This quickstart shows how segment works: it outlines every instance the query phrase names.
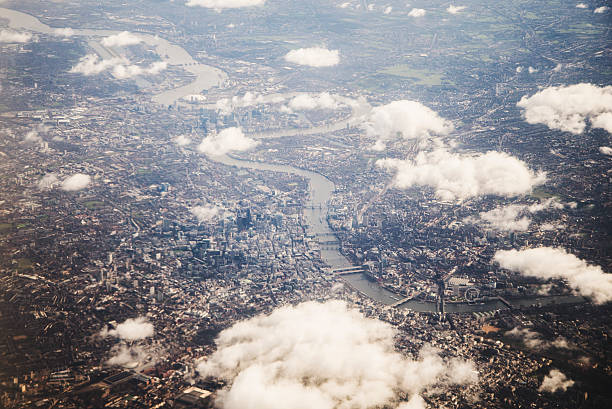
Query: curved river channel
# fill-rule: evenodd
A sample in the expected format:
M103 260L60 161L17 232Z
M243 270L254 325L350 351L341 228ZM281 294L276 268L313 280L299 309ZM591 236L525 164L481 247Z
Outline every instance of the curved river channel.
M341 253L337 238L327 222L328 202L335 190L334 183L322 175L314 172L290 166L242 160L227 156L211 158L226 165L249 169L288 173L306 178L309 182L310 196L303 213L308 223L309 233L315 236L321 243L321 259L332 268L352 267L351 262ZM148 34L137 33L145 44L153 46L160 57L171 65L179 66L196 76L195 80L184 86L169 90L153 96L152 100L157 103L169 105L188 95L200 93L204 89L220 86L227 78L227 74L220 69L199 63L183 48L162 38ZM400 296L384 288L361 273L342 275L342 279L354 288L377 302L387 305L395 304L401 300ZM364 112L368 105L358 104L352 107L352 117L333 124L298 130L291 129L251 135L258 139L287 136L298 134L314 134L330 132L343 128ZM27 30L43 34L54 35L56 29L40 22L36 17L17 11L0 7L0 18L8 20L10 28ZM586 301L582 296L544 296L514 299L508 300L513 307L577 303ZM498 299L492 299L479 304L453 303L446 303L446 311L452 313L463 313L491 311L510 308ZM98 37L115 34L119 31L91 29L74 29L74 35L88 37L91 47L104 58L109 57L110 51L101 46L97 41ZM421 312L436 312L436 303L411 300L401 304L399 307Z

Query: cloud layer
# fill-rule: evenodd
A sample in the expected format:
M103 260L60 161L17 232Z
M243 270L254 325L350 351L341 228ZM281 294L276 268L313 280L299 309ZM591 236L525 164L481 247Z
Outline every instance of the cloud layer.
M197 6L202 7L216 9L220 10L221 9L239 8L257 6L265 4L265 0L188 0L185 6L193 7Z
M91 177L88 175L77 173L65 179L61 184L61 189L65 191L76 191L81 190L88 186L91 182Z
M531 124L544 124L550 128L577 134L584 132L587 119L593 128L602 128L612 134L612 86L600 87L586 83L562 87L552 87L546 88L529 97L524 96L516 105L524 110L523 114L526 121Z
M612 300L612 275L604 272L600 266L589 265L584 261L560 248L540 247L523 250L501 250L496 252L494 259L501 267L521 274L546 280L551 279L565 279L570 287L576 290L582 295L589 297L598 305Z
M294 306L281 307L269 315L256 317L239 323L220 333L217 341L217 351L197 367L202 376L213 376L227 380L230 385L219 393L216 404L222 409L242 409L254 407L272 409L334 409L347 408L362 409L387 406L397 408L400 403L399 392L412 395L412 399L401 408L424 408L424 403L418 394L432 384L468 384L478 381L472 363L459 359L444 360L432 349L422 349L419 360L411 360L394 351L394 328L380 321L363 317L358 311L348 309L343 302L333 301L324 303L309 302Z
M418 154L414 161L395 159L383 159L376 162L379 167L395 171L394 186L400 188L407 188L413 186L430 186L435 189L436 196L443 200L466 199L471 197L487 195L495 195L510 197L529 193L533 187L544 182L546 176L542 173L536 174L528 168L526 164L520 160L504 153L492 151L485 154L467 155L451 153L441 148L432 152L422 152Z
M224 129L217 134L212 134L204 138L198 147L198 150L203 153L212 156L218 156L226 154L233 151L244 151L252 149L259 144L259 142L245 136L241 129L236 127L233 127Z
M113 336L128 341L133 341L143 339L154 335L154 326L147 321L146 317L129 318L122 323L117 325L116 329L109 330L106 328L99 333L101 337Z
M439 116L436 112L416 101L404 100L391 102L391 103L373 108L366 117L363 125L368 135L378 137L377 141L373 148L375 150L383 150L386 146L386 142L399 138L406 140L427 138L433 135L446 135L452 131L453 127L452 123Z
M338 50L330 50L320 47L313 47L309 48L303 48L292 50L283 58L287 61L294 64L315 67L328 67L337 65L340 61L339 52Z
M559 390L566 391L570 387L574 386L574 381L567 378L565 374L556 369L552 369L549 374L545 376L541 385L538 390L541 392L544 391L553 393Z

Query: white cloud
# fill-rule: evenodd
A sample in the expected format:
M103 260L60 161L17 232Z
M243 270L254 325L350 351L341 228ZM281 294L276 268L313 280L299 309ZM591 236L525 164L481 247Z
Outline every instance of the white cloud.
M526 231L529 227L531 220L529 214L538 212L550 208L561 209L565 206L553 198L537 203L531 205L517 204L512 204L505 206L499 207L487 212L481 212L477 218L467 218L465 221L479 224L486 228L489 228L500 231ZM554 227L557 225L550 225Z
M197 218L200 223L207 223L212 221L220 216L222 209L216 206L206 205L208 206L196 206L191 208L190 211Z
M78 64L71 68L68 72L81 74L87 76L96 75L109 70L115 78L121 79L125 79L140 75L150 74L151 75L157 74L167 68L167 62L154 62L149 67L145 68L136 65L132 65L125 59L116 57L109 59L104 59L100 60L98 56L94 54L88 54L80 59Z
M506 336L521 340L526 347L533 350L542 350L551 348L564 349L570 349L570 345L566 338L560 336L551 342L543 339L541 334L528 328L522 328L516 327L511 330L504 333Z
M453 14L457 14L467 8L465 7L467 6L459 6L449 5L449 6L446 10L448 13Z
M303 48L292 50L285 55L284 59L288 62L300 65L304 65L314 67L328 67L337 65L340 61L339 52L338 50L331 50L320 47L313 47L309 48Z
M4 30L0 30L0 43L27 43L32 39L32 35L30 33L22 32L16 32L11 30L7 30L3 29Z
M589 7L586 4L582 3L578 3L576 6L576 8L578 8L585 9Z
M416 101L404 100L399 100L388 104L373 108L366 117L363 125L368 135L378 137L378 140L372 149L377 150L384 150L386 146L386 142L399 137L404 140L428 138L432 135L446 135L453 130L453 124L449 121L439 116L436 112Z
M546 180L543 173L536 174L528 168L526 164L520 160L505 153L492 151L485 154L467 155L451 153L443 149L439 149L432 152L422 152L418 154L414 161L395 159L385 159L377 161L377 165L382 168L396 171L394 185L399 188L407 188L413 186L432 186L435 190L436 196L445 200L465 199L476 196L495 195L510 197L529 193L534 186L541 184Z
M413 8L408 14L408 16L415 17L421 17L425 15L426 14L426 10L417 8Z
M564 279L570 287L576 290L582 295L591 298L596 304L602 304L612 300L612 274L606 274L600 266L590 265L584 261L560 248L540 247L524 250L501 250L496 252L494 259L501 267L521 274L546 280L551 279Z
M109 330L106 328L101 331L99 335L102 337L113 336L128 341L132 341L139 340L150 337L154 335L154 326L148 322L146 317L139 317L135 318L130 318L120 324L114 329Z
M124 60L120 58L116 58L99 60L98 56L94 54L88 54L80 59L78 64L71 68L69 72L82 74L87 76L94 75L98 74L104 71L108 70L117 65L121 64Z
M143 360L146 355L145 351L139 346L134 346L128 347L125 343L114 345L110 352L111 356L108 360L103 363L108 366L119 366L128 367Z
M257 6L264 5L266 0L188 0L185 6L193 7L198 6L202 7L215 9L220 10L222 9L239 8Z
M68 27L69 28L57 28L53 30L53 33L58 36L66 37L70 37L74 35L74 31L73 29Z
M524 109L524 119L531 124L544 124L551 128L578 134L583 132L586 126L586 120L590 119L592 127L603 128L612 133L612 86L600 87L586 83L562 87L552 87L546 88L529 97L523 96L516 106Z
M240 322L220 333L217 339L217 351L196 368L202 377L213 376L228 381L228 387L219 392L216 404L223 409L242 409L253 406L252 402L258 402L257 406L272 409L331 409L344 408L363 409L377 407L399 407L401 394L409 394L412 399L401 404L403 409L424 407L418 394L433 385L466 384L477 382L477 375L472 364L457 358L443 360L432 348L423 348L419 360L412 360L394 351L394 328L382 321L366 318L357 311L348 309L345 303L336 300L324 303L309 302L293 306L282 307L271 313Z
M130 78L135 76L142 75L155 75L159 73L167 68L167 62L163 61L159 61L151 64L149 67L145 68L135 65L118 65L113 68L112 73L115 78L122 79Z
M323 91L322 93L312 96L308 94L300 94L289 101L288 105L292 110L297 111L308 110L327 109L331 110L339 108L342 104L335 96Z
M538 72L538 69L535 68L531 66L529 66L528 69L529 74L532 74Z
M223 98L217 101L216 108L221 114L228 115L236 108L242 108L254 106L262 104L274 104L283 102L285 98L279 95L267 95L267 96L247 91L242 97L237 95L231 98Z
M509 206L500 207L487 212L480 213L478 221L486 227L501 231L526 231L531 223L531 219L526 216L519 216L524 212L525 207L521 205L507 205Z
M185 146L190 144L191 143L191 139L187 136L183 134L182 134L173 138L173 142L179 146Z
M43 190L52 188L57 184L58 180L57 176L53 173L49 173L45 175L38 181L37 185L39 189Z
M252 149L259 144L259 142L245 136L241 129L236 127L233 127L224 129L217 134L212 134L204 138L198 147L199 151L208 155L213 156L225 155L226 154L233 151L244 151Z
M392 12L393 8L392 6L387 6L389 7L386 7L383 13L388 15L389 14Z
M106 47L121 47L131 45L139 44L143 40L135 35L127 31L122 32L106 37L102 39L101 44Z
M61 189L65 191L76 191L81 190L88 186L91 182L91 177L88 175L77 173L65 179L61 184Z
M607 132L612 133L612 112L605 112L591 118L591 126L594 128L601 128L606 130Z
M601 153L605 155L612 156L612 147L602 146L598 148L600 152Z
M609 10L609 7L605 6L602 6L595 9L594 8L594 13L599 14L605 13L605 12Z
M553 393L559 390L566 391L570 387L574 386L574 381L567 378L565 374L556 369L552 369L549 374L545 376L541 385L538 390L541 392L549 392Z

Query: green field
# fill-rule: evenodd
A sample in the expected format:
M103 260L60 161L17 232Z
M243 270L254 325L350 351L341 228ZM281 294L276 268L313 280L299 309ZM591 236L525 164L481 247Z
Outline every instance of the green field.
M445 84L450 85L454 85L451 81L444 79L443 73L432 71L425 69L416 69L404 64L401 64L389 67L379 71L379 74L382 74L405 78L414 80L417 84L432 86L437 86Z
M6 233L12 229L13 225L9 223L0 223L0 233Z
M28 270L32 268L33 264L31 260L26 258L20 258L16 260L17 262L17 269L20 273L21 272Z
M88 209L91 210L95 210L104 207L104 203L102 201L92 200L93 201L88 201L84 202L84 206Z

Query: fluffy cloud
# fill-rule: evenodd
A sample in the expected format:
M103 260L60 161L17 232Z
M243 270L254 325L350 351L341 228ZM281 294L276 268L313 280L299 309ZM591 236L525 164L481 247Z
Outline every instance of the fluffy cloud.
M99 74L104 71L108 70L117 65L121 64L124 60L120 58L115 58L99 60L98 56L94 54L88 54L80 59L78 64L71 68L68 72L82 74L87 76Z
M589 7L586 4L582 3L578 3L576 6L576 8L578 8L585 9Z
M476 196L495 195L510 197L528 193L535 186L541 184L546 180L543 173L536 174L529 169L525 163L505 153L492 151L485 154L465 155L451 153L443 149L439 149L432 152L422 152L418 154L414 161L395 159L385 159L377 161L377 165L382 168L396 171L394 185L399 188L407 188L413 186L432 186L435 190L436 196L445 200L464 199Z
M598 148L600 152L601 153L605 155L612 156L612 147L602 146Z
M173 142L179 146L185 146L190 144L191 143L191 139L187 136L183 134L182 134L173 138Z
M267 96L250 92L246 92L242 97L237 95L232 97L231 99L225 98L218 100L216 104L216 109L222 114L226 115L232 112L236 108L242 108L254 106L262 104L274 104L283 102L285 98L279 95L269 95Z
M419 393L434 384L469 384L477 381L477 375L472 364L456 358L444 360L432 349L423 349L418 360L409 359L394 351L394 328L383 322L363 317L358 311L348 309L345 303L337 301L324 303L309 302L298 305L282 307L265 316L259 316L238 323L221 333L217 339L217 351L197 367L202 377L212 376L227 380L230 386L219 392L216 404L222 409L241 409L252 407L255 401L262 408L326 409L345 408L363 409L367 408L399 405L399 393L412 394L412 400L402 404L402 408L423 407Z
M612 112L606 112L591 118L591 126L594 128L601 128L606 130L607 132L612 133Z
M291 99L288 105L294 111L323 109L336 109L340 107L341 103L336 97L326 92L322 92L322 93L312 96L308 94L302 94Z
M531 124L545 124L550 128L570 132L574 134L579 134L583 132L586 126L586 120L589 119L592 127L603 128L612 133L612 86L600 87L586 83L562 87L552 87L546 88L529 97L523 96L516 106L524 109L524 119Z
M293 63L299 65L304 65L314 67L328 67L337 65L340 61L339 52L338 50L330 50L320 47L313 47L309 48L303 48L292 50L284 57L287 62Z
M114 67L112 71L112 75L116 78L120 79L124 79L129 78L140 75L154 75L159 73L167 68L167 62L163 61L159 61L151 64L149 67L145 68L135 65L118 65Z
M477 218L470 218L466 219L467 222L476 223L488 228L500 231L526 231L532 221L527 214L535 213L550 208L561 209L565 206L552 198L542 202L531 205L513 204L496 208L487 212L481 212Z
M212 134L204 138L198 147L199 151L211 156L218 156L226 154L233 151L244 151L252 149L259 144L259 142L245 136L241 129L236 127L232 127L224 129L217 134Z
M167 68L167 62L154 62L149 67L145 68L136 65L132 65L125 59L116 57L109 59L104 59L100 60L98 56L94 54L89 54L80 59L78 64L71 68L68 72L81 74L87 76L96 75L108 70L110 70L112 74L115 78L122 79L130 78L135 76L148 74L152 75L157 74Z
M198 6L202 7L215 9L219 10L222 9L239 8L257 6L264 5L266 0L188 0L185 6L193 7Z
M543 339L541 334L527 328L520 328L516 327L511 330L506 332L505 335L509 337L521 340L526 347L533 350L541 350L548 349L552 347L560 349L569 349L570 346L566 338L558 337L554 341L550 342Z
M143 40L135 35L127 31L122 32L106 37L102 39L101 44L106 47L119 47L138 44Z
M88 186L91 182L91 177L88 175L77 173L65 179L61 184L61 189L65 191L76 191L81 190Z
M417 8L413 8L408 14L408 16L415 17L421 17L425 15L426 14L426 10Z
M545 376L541 385L538 390L541 392L544 391L553 393L559 390L566 391L570 387L574 386L574 381L567 378L565 374L556 369L552 369L549 374Z
M449 6L446 10L448 13L453 14L457 14L467 8L465 7L467 6L459 6L449 5Z
M368 135L378 137L377 141L373 148L375 150L384 150L386 146L386 142L399 137L406 140L427 138L432 135L446 135L452 131L453 127L452 123L439 116L436 112L416 101L404 100L399 100L388 104L373 108L366 117L363 125Z
M600 266L591 265L560 248L540 247L523 250L501 250L496 252L494 259L503 268L521 273L522 275L540 278L545 280L552 279L561 279L566 280L569 286L581 294L590 298L598 305L612 300L612 274L606 274Z
M197 218L200 223L207 223L212 221L221 215L222 209L216 206L206 205L208 206L196 206L190 209L190 212Z
M65 37L70 37L74 35L74 30L71 28L57 28L53 30L53 33L58 36Z
M51 173L44 175L42 179L39 180L37 184L38 188L42 190L49 189L53 188L57 183L58 179L56 175L52 173Z
M104 363L108 366L120 366L127 367L132 366L133 363L138 362L144 360L146 353L140 346L134 346L128 347L125 343L114 345L110 352L112 356Z
M16 32L11 30L7 30L3 29L4 30L0 30L0 43L27 43L32 39L32 35L30 33L22 32Z
M608 9L609 11L609 7L605 6L602 6L594 9L594 13L599 14L605 13Z
M107 327L98 334L103 337L112 336L128 341L140 340L154 335L154 326L147 321L146 317L129 318L122 323L117 325L115 329L108 330Z

